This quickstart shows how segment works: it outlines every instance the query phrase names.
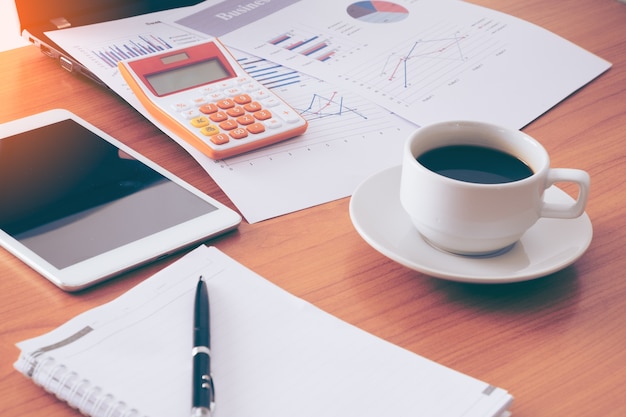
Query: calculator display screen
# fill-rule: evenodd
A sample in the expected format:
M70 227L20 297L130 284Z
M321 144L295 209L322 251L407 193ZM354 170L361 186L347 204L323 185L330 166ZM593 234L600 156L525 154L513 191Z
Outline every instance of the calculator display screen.
M169 70L146 75L146 79L157 95L162 96L224 79L231 76L218 58L204 61L199 62Z

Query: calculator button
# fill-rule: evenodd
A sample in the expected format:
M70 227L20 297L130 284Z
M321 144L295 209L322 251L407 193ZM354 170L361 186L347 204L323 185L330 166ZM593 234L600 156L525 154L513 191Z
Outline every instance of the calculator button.
M282 104L281 101L274 97L269 97L263 101L263 105L266 107L274 107Z
M219 145L227 143L230 140L228 135L221 133L210 136L210 139L212 143Z
M212 95L210 94L216 93L221 91L222 90L213 85L209 85L211 86L206 86L201 88L200 91L203 94L207 96Z
M190 109L183 111L180 113L182 117L183 117L188 120L190 120L200 116L200 113L195 109L197 108L190 108Z
M247 94L239 94L232 98L238 104L242 105L250 103L252 101L251 97Z
M257 102L252 102L245 105L244 104L244 109L249 112L254 112L258 111L262 109L262 106Z
M217 122L218 123L228 119L228 118L227 114L221 111L216 112L208 116L213 122Z
M217 134L221 132L220 131L218 127L214 125L209 125L200 129L200 131L203 135L208 136L212 136Z
M267 110L263 110L265 109L258 111L253 114L256 119L259 120L266 120L271 118L272 117L272 113Z
M269 129L276 129L282 127L283 123L284 122L282 122L276 118L271 118L273 119L265 120L264 122L265 126Z
M190 105L189 104L180 102L181 103L175 103L171 105L171 107L174 111L179 112L181 112L189 109L190 107Z
M201 128L209 125L210 121L204 116L193 118L190 122L193 126L197 128Z
M247 128L248 131L253 134L257 134L261 133L265 131L265 126L261 123L256 123L249 125Z
M200 111L205 114L209 114L217 112L219 109L216 104L212 103L208 103L204 105L202 105L199 109Z
M227 109L231 108L235 106L235 102L233 100L229 99L222 99L224 100L220 100L216 103L219 108L223 109Z
M236 81L230 80L225 80L217 84L218 87L222 89L226 89L233 86L235 82Z
M237 118L237 122L242 125L249 125L255 122L255 118L248 114L242 116Z
M237 106L227 110L226 112L229 116L234 117L234 118L239 117L245 114L245 110L241 107L239 106Z
M270 97L270 95L267 91L263 90L257 90L257 91L252 93L252 97L257 100L263 100Z
M243 84L239 87L244 91L247 92L251 92L259 90L258 89L258 85L255 83L245 83L247 84Z
M223 91L228 96L233 97L242 93L242 90L239 88L235 87L231 87Z
M242 139L248 136L248 133L246 129L242 128L239 128L232 130L229 134L232 138L237 139Z
M300 115L293 110L285 106L281 106L273 109L275 115L283 120L288 123L295 123L301 120Z
M240 85L244 84L249 83L251 82L251 78L247 76L241 76L237 78L233 81L237 84Z
M224 130L230 130L234 129L238 127L238 123L235 121L231 119L227 119L229 120L224 121L219 124L219 127Z
M213 92L207 95L206 97L211 101L215 101L223 99L226 97L224 93L220 91L216 92Z
M199 107L207 103L206 99L203 97L197 97L191 100L191 104L194 106Z

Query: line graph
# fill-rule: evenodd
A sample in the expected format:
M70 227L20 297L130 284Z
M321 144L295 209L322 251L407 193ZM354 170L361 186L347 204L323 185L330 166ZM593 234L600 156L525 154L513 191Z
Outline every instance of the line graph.
M231 171L250 167L261 162L267 163L270 159L308 155L307 159L319 153L320 157L333 149L344 149L349 146L357 149L372 141L381 145L391 139L383 134L389 134L393 138L398 131L398 120L374 103L350 92L340 92L329 87L325 82L304 76L301 83L292 85L281 91L281 96L310 123L308 129L302 136L242 155L219 161L220 166Z
M405 87L408 87L409 73L409 61L424 58L453 62L462 62L466 60L461 44L466 37L456 32L453 36L439 39L421 39L417 40L410 46L410 50L406 53L400 54L393 52L388 56L381 72L381 75L388 75L388 80L393 81L401 77Z
M233 173L243 173L260 164L267 167L272 161L290 159L295 161L322 160L328 162L328 152L340 154L351 148L351 152L366 152L368 144L378 144L385 147L388 142L395 143L399 131L403 131L407 125L372 101L350 91L338 90L327 82L268 60L250 55L242 51L235 51L235 58L250 75L277 94L310 123L307 131L301 136L244 154L215 162L220 169ZM399 144L404 139L398 139Z
M496 34L506 26L494 20L486 20L466 27L445 23L434 23L417 35L389 47L388 52L382 60L371 60L346 74L342 77L403 106L410 107L416 103L426 101L444 87L453 86L487 62L506 47Z
M316 119L322 119L334 116L354 115L364 120L369 118L366 116L357 109L344 104L344 96L335 91L328 97L327 97L314 93L307 108L301 109L300 108L299 113L310 121Z

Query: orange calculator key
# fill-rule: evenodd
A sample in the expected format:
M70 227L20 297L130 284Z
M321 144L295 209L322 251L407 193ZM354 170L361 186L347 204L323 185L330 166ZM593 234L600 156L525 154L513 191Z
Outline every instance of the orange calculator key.
M271 118L272 116L271 112L270 112L267 110L261 110L254 113L254 117L258 120L266 120Z
M255 122L255 118L248 114L246 114L242 116L237 118L237 122L242 125L249 125Z
M261 133L265 131L265 126L261 123L255 123L248 126L247 125L247 129L250 133L254 134L258 134Z
M218 145L221 145L229 142L229 136L223 133L217 133L219 134L212 135L210 138L211 142L212 142Z
M228 118L227 114L221 111L218 111L218 112L211 114L209 117L212 121L218 123L228 119Z
M235 106L235 102L233 100L229 99L222 99L224 100L220 100L216 103L218 107L224 110L227 109L231 108Z
M244 107L245 110L249 112L254 112L259 111L263 108L262 107L258 102L253 102L246 104Z
M226 111L229 116L237 118L236 117L244 116L243 115L245 114L245 110L240 106L236 106Z
M250 96L246 94L242 94L233 98L233 99L236 103L241 105L250 103L252 100Z
M242 128L238 128L233 130L229 133L232 138L237 139L242 139L248 136L248 133L246 129Z
M235 121L231 119L229 119L224 121L219 124L219 127L224 130L230 130L234 129L238 127L238 123Z
M200 106L199 111L205 114L211 114L217 112L219 109L216 104L212 103L207 103L207 104Z

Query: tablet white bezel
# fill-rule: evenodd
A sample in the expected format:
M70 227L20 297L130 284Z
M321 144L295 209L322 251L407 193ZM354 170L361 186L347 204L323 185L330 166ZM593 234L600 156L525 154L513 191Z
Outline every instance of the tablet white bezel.
M202 199L216 208L214 211L177 225L62 269L56 268L40 256L0 229L0 244L24 262L64 291L77 291L118 275L123 272L231 230L237 228L241 221L241 216L237 213L179 178L78 116L64 109L55 109L23 118L0 125L0 142L5 138L69 119L76 122L131 156Z

